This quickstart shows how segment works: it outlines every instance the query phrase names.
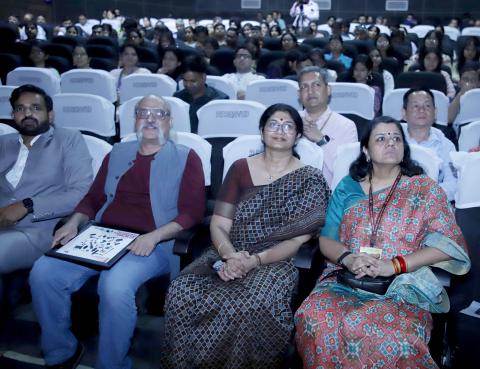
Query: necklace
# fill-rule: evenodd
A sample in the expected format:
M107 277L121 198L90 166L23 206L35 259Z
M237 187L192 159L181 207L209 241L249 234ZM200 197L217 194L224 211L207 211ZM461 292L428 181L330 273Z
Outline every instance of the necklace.
M265 153L263 156L263 160L265 165L265 169L267 173L267 175L266 179L270 181L271 181L278 178L282 176L283 173L287 171L287 170L290 166L292 159L292 157L291 156L286 166L281 170L276 173L273 174L269 172L267 164L265 157Z
M375 220L373 205L374 199L373 201L372 179L370 175L369 179L369 215L372 232L370 238L370 247L375 247L376 239L377 239L377 235L384 212L394 193L400 180L402 175L401 170L397 176L387 195L386 199L382 205L380 210L376 219Z

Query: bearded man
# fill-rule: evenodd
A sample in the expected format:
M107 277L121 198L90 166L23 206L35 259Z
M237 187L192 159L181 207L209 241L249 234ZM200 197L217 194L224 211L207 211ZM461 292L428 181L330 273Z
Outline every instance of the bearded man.
M35 264L30 275L33 305L42 329L41 344L47 366L53 368L75 368L80 361L84 348L70 330L70 295L81 287L91 276L100 274L98 283L99 307L99 343L96 368L132 368L132 362L128 355L137 317L135 295L138 288L149 279L162 275L169 275L172 279L179 271L179 259L172 252L173 240L179 232L202 221L205 207L204 177L200 159L194 151L168 139L172 121L170 105L160 97L149 95L140 100L135 107L135 128L138 140L116 144L104 160L90 190L76 208L75 212L68 222L55 233L52 245L64 244L76 236L78 230L90 220L143 233L129 247L130 251L110 269L101 271L78 264L46 256L41 257Z

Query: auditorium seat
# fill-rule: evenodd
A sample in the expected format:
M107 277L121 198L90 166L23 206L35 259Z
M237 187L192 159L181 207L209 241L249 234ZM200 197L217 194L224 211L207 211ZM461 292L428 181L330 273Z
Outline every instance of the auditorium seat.
M54 121L56 126L60 127L76 129L85 132L91 133L106 138L112 138L115 134L115 123L114 119L115 113L115 106L109 101L102 97L89 94L71 93L65 93L63 94L57 94L52 97L53 101Z
M267 107L277 103L284 103L290 105L299 111L301 108L298 95L298 83L290 80L282 79L265 79L253 81L248 84L246 89L245 100L259 102Z
M345 82L335 82L329 84L331 91L331 98L329 106L334 111L345 116L354 121L357 128L358 137L361 138L367 127L368 122L374 118L374 97L375 93L373 89L365 84Z
M104 70L90 69L74 69L62 74L60 82L61 88L61 93L87 93L103 97L112 103L117 100L116 82L112 75Z
M124 77L119 91L119 96L120 104L134 97L141 96L145 96L149 94L152 94L160 96L172 96L176 90L177 86L176 82L173 79L166 75L160 74L131 74L131 75Z
M458 142L459 146L459 151L467 151L472 148L480 146L480 120L478 121L472 122L462 127L459 138ZM480 170L480 166L478 169Z
M7 85L14 86L18 86L26 84L31 84L41 88L49 95L52 96L60 92L60 78L47 68L25 67L19 67L8 73L7 78Z

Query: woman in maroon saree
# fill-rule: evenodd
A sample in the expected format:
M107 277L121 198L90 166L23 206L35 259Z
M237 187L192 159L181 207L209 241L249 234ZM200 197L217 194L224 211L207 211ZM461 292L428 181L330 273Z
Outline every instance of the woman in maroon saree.
M270 368L280 367L293 330L293 319L290 302L297 283L298 273L291 260L300 246L316 232L323 223L330 192L320 170L305 165L293 155L293 147L303 132L302 121L296 110L287 105L277 104L267 109L260 119L260 128L265 147L265 152L249 158L239 160L233 164L228 173L218 198L211 224L212 247L186 269L171 284L166 305L166 344L164 348L164 368ZM217 273L211 266L218 260L224 260Z

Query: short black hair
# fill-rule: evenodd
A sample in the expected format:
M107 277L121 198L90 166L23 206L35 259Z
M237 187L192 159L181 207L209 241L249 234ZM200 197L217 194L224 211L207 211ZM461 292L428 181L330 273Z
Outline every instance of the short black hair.
M421 92L421 91L425 92L431 97L434 108L435 106L435 101L434 96L432 92L429 88L423 87L414 87L416 88L411 88L404 94L403 99L403 108L406 109L407 109L408 101L410 95L417 92Z
M372 132L377 125L382 123L393 124L397 127L401 134L404 146L404 153L402 161L399 164L402 175L411 176L424 174L424 169L411 159L409 143L406 141L405 134L399 121L389 116L380 116L370 122L366 131L363 135L360 142L360 153L356 160L350 165L349 172L350 176L356 181L358 182L365 178L365 177L373 175L373 166L370 160L369 162L366 156L362 149L364 148L368 149L369 140Z
M20 97L25 93L32 93L37 94L43 97L47 112L51 112L53 109L53 103L52 99L42 88L29 84L25 84L14 89L11 94L9 101L13 110L15 108L15 104Z
M203 57L199 55L192 55L185 58L184 63L184 73L187 72L193 72L197 73L206 74L208 68L208 64L207 63Z

